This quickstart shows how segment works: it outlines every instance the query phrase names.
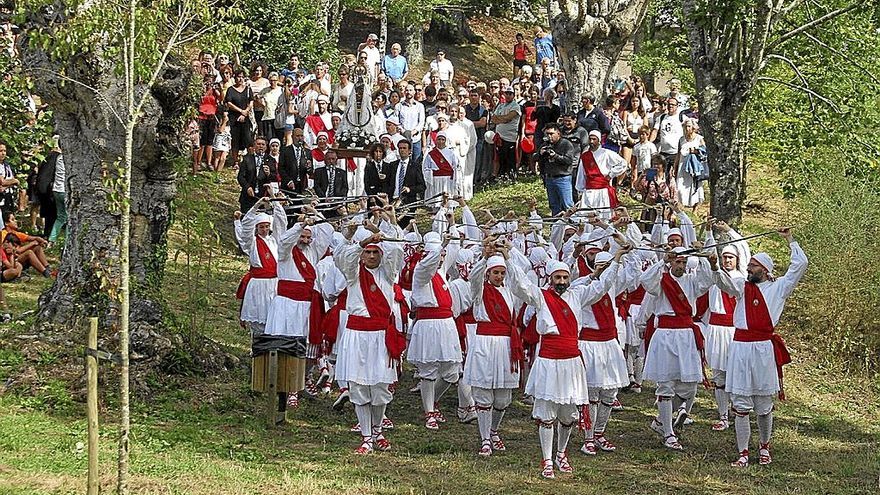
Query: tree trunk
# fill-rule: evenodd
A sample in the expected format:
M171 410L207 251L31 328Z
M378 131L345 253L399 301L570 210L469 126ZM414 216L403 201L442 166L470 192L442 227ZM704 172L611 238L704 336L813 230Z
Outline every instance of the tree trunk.
M579 95L588 94L601 98L607 93L607 86L611 70L617 62L621 52L631 36L639 27L647 9L648 0L549 0L547 5L548 17L555 45L557 49L562 67L566 70L570 94L576 96L571 101L579 101Z
M380 21L379 44L379 51L381 54L385 54L386 50L388 27L388 4L389 0L381 0L380 9Z
M406 55L410 65L420 64L423 58L423 45L424 33L422 23L410 23L405 26L405 33Z
M68 215L64 250L57 279L51 288L40 297L39 320L63 325L90 316L105 317L105 324L113 323L111 314L118 314L118 308L107 292L116 290L119 273L121 218L120 197L112 195L122 176L120 169L125 147L125 128L105 105L99 104L93 91L79 84L65 83L55 76L37 72L35 92L52 108L65 159ZM177 155L184 113L190 104L186 90L191 73L188 67L166 69L150 92L152 96L143 109L143 116L133 135L135 151L131 170L130 261L132 286L131 321L153 326L162 322L162 311L155 297L160 286L166 257L166 235L170 220L170 204L175 192L175 173L171 159ZM62 72L100 91L120 114L124 115L125 103L124 83L109 69L103 69L102 60L97 56L89 60L75 59L62 68L55 65L39 50L25 49L22 56L26 67Z
M702 95L700 103L700 127L706 144L710 167L710 175L709 184L711 193L710 214L732 225L739 224L742 214L741 209L745 196L745 156L744 149L746 144L740 135L739 117L743 106L724 101L727 99L710 96L721 94L705 82L705 77L697 77L698 94Z
M456 44L473 43L479 42L481 38L472 30L468 23L468 18L462 11L461 10L438 9L442 17L436 17L431 19L428 35L435 39Z

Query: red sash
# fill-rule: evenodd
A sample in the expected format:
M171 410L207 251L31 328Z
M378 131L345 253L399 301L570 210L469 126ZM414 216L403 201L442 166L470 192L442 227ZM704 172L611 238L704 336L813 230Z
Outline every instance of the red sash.
M396 303L400 306L401 322L401 328L405 329L408 323L408 315L410 311L409 306L403 293L402 287L398 284L393 284L394 295L394 299Z
M484 283L483 294L483 303L490 321L486 322L478 322L476 331L477 335L500 336L506 336L510 338L511 358L511 372L517 372L523 359L523 348L520 336L516 329L514 312L508 309L507 303L500 291L492 284Z
M393 366L393 360L399 360L406 345L406 339L404 335L396 330L394 317L389 303L385 296L379 288L372 273L360 262L359 271L359 283L362 295L369 317L358 316L349 314L347 325L348 329L359 331L385 331L385 343L390 359L389 366Z
M321 323L323 333L328 343L331 345L335 343L337 339L340 320L340 312L346 308L347 302L347 288L341 291L334 305L328 310Z
M675 329L690 329L693 333L696 347L699 352L701 357L701 361L705 364L704 346L704 340L700 327L693 322L693 311L692 307L680 285L670 273L664 272L661 278L661 289L672 307L675 314L674 316L664 315L659 315L657 323L657 328ZM704 375L704 384L708 383Z
M578 273L579 277L583 277L592 274L592 271L589 266L585 255L580 255L577 259Z
M724 309L724 313L711 312L710 315L709 324L719 326L724 326L729 327L733 326L733 313L735 309L736 302L735 298L722 291L720 293Z
M247 285L252 278L258 278L265 279L277 277L277 262L264 239L256 235L255 244L262 267L257 267L251 266L248 271L242 278L236 292L236 298L242 300L246 292Z
M610 181L601 172L598 165L595 160L592 151L588 150L581 155L585 176L585 189L606 189L608 192L610 208L616 208L619 204L615 189L611 185Z
M346 158L346 162L348 171L353 172L357 169L357 166L354 160L354 158L348 157L350 158Z
M591 306L598 328L593 328L583 327L580 332L579 339L581 340L602 342L616 339L617 335L616 323L610 296L606 293L600 300Z
M312 148L311 155L314 161L319 162L324 162L325 158L325 151L317 147L313 149Z
M747 329L736 328L733 340L743 342L771 341L773 348L780 388L778 396L780 400L785 400L783 385L783 365L791 363L791 356L782 338L774 332L774 327L764 298L762 293L757 285L747 281L745 284L743 302L747 325Z
M559 335L541 335L539 356L548 359L569 359L581 356L578 344L578 327L576 318L573 311L565 300L552 289L543 289L542 292L545 303L559 331Z
M696 312L693 318L695 322L702 322L702 318L708 310L709 306L709 296L708 292L698 297L696 301Z
M300 301L310 301L309 326L309 343L318 346L323 340L321 321L324 316L324 302L322 296L314 287L317 276L315 268L298 246L292 248L291 254L293 261L304 281L300 282L279 279L278 290L279 295Z
M432 279L432 289L438 304L438 307L420 307L416 308L417 319L444 319L453 317L452 306L452 299L448 288L439 273L435 273Z
M474 317L472 308L464 312L459 314L459 316L455 318L456 327L462 351L466 353L467 349L467 324L476 324L477 322Z
M617 314L623 321L627 318L629 311L629 295L625 290L615 297L615 303L617 310Z
M523 304L518 316L519 325L522 329L521 333L523 344L533 348L539 341L540 337L536 329L536 323L537 319L533 313L532 317L527 321L525 321L525 313L527 305Z
M423 252L420 251L415 253L405 260L403 268L399 277L399 284L402 289L412 291L413 275L414 269L423 256Z
M628 292L627 300L630 306L635 305L642 305L646 293L643 286L639 285L637 289L633 291Z
M439 169L433 171L433 177L452 177L454 174L453 168L439 149L435 147L428 154Z
M325 124L323 120L320 115L316 113L305 118L306 122L313 131L316 136L321 132L328 132L328 142L329 140L330 130L327 129Z

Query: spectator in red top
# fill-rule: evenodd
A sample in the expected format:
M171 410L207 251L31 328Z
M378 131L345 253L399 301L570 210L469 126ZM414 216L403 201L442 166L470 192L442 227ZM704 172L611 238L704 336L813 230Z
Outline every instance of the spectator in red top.
M213 142L217 131L218 121L217 117L218 103L220 99L220 83L215 81L215 76L211 74L205 74L203 82L203 93L198 108L199 140L199 147L195 154L195 159L193 165L193 174L198 173L201 167L203 155L210 169L213 155Z
M532 173L535 169L535 161L536 159L534 155L537 121L533 116L539 104L537 87L532 86L528 91L526 100L523 105L523 116L521 128L520 144L520 151L521 151L519 164L521 173Z
M516 38L516 42L513 48L513 77L515 78L520 75L520 70L523 66L528 65L528 59L531 55L531 51L528 45L525 41L522 33L517 33L515 37Z

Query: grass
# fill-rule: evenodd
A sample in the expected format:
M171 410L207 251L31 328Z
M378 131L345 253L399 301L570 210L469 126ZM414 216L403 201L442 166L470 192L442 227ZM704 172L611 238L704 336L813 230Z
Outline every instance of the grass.
M773 466L736 471L727 466L735 451L733 430L715 434L708 427L715 418L710 394L701 392L694 410L697 422L681 435L687 451L679 454L666 451L646 424L654 412L651 393L621 395L626 410L613 415L608 431L620 451L588 459L577 452L579 435L570 443L575 474L549 482L537 478L539 447L528 407L515 401L502 427L509 451L480 460L476 427L452 421L436 434L423 429L418 397L406 391L413 381L407 372L389 412L397 427L389 436L395 448L389 453L360 458L351 453L358 440L347 428L356 421L350 406L341 414L330 409L331 397L305 402L284 429L265 428L262 397L249 393L246 368L215 376L148 376L149 391L133 398L132 493L216 494L291 493L301 494L530 493L582 493L587 482L592 490L614 493L877 493L880 470L880 431L874 419L880 415L880 382L874 377L850 376L815 360L794 345L795 363L787 368L788 402L778 403ZM86 437L80 363L77 350L31 338L26 318L18 324L7 325L0 336L0 380L12 380L0 395L0 493L53 494L82 493L87 465L84 447ZM193 273L209 273L206 251L182 250L187 241L178 224L172 232L166 288L177 325L207 334L244 354L249 342L235 320L237 303L231 294L246 263L229 244L226 202L234 201L233 176L189 178L198 187L207 207L187 206L215 227L219 240L211 259L212 286L193 282ZM102 369L101 485L104 492L114 489L116 399L112 368ZM525 180L481 192L471 203L474 209L485 207L524 214L531 195L546 204L539 182ZM33 283L9 284L6 296L17 313L34 307L36 296L47 284L35 278ZM451 414L457 403L454 390L444 397L442 409ZM770 219L750 219L747 228L761 230ZM189 268L190 284L184 283Z

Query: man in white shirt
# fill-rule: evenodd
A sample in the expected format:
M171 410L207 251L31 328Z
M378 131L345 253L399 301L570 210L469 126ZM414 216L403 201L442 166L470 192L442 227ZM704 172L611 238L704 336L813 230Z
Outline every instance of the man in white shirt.
M415 89L414 85L408 84L404 92L404 99L396 105L396 109L401 126L404 132L404 136L413 141L413 157L418 160L422 154L422 133L425 127L425 109L423 104L415 100Z
M444 87L448 86L454 77L454 69L453 65L449 60L445 58L445 50L438 50L436 58L430 64L430 71L437 71L440 77L441 86Z
M679 108L679 102L675 97L669 97L666 102L667 112L656 119L651 136L650 141L655 142L659 136L659 151L665 162L667 183L675 174L674 162L678 152L679 141L684 135Z
M513 87L506 86L502 89L503 97L491 115L490 122L496 124L495 133L500 137L501 141L499 152L498 168L493 172L493 178L510 173L515 175L516 165L516 158L515 151L519 133L520 118L522 111L520 105L516 102Z
M373 80L377 76L380 70L381 54L377 46L378 41L378 37L375 33L370 33L365 42L360 44L358 48L358 52L365 52L367 55L367 66L373 69Z

